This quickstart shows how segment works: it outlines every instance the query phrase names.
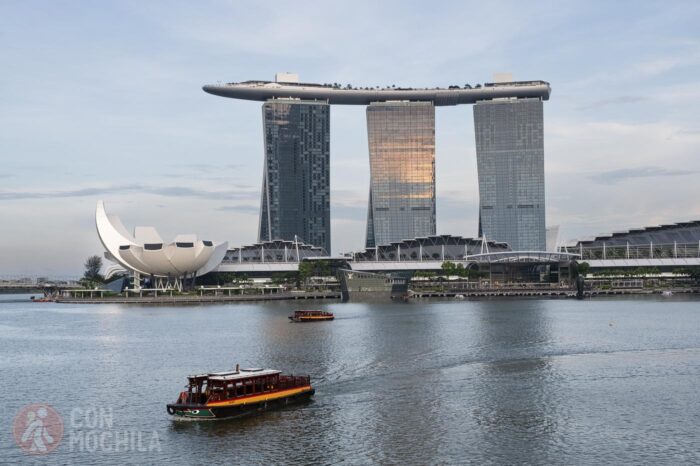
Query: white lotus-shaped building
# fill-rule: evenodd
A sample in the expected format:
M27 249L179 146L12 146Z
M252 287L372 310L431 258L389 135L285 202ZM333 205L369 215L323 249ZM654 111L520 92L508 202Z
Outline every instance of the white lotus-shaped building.
M129 233L117 216L106 213L103 201L98 201L95 218L98 235L106 251L106 258L119 264L125 268L141 275L178 280L182 278L201 276L215 269L221 262L227 251L228 242L216 243L206 240L199 240L195 234L177 235L171 243L165 243L154 227L135 227L133 235Z

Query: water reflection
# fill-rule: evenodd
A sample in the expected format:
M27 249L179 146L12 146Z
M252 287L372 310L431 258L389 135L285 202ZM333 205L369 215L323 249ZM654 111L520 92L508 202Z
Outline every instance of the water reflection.
M471 413L481 432L481 440L487 452L497 458L511 458L523 456L537 462L546 462L549 457L549 450L555 439L561 415L559 411L554 380L557 376L554 367L546 356L551 345L551 317L547 307L548 301L522 300L518 301L482 301L477 304L477 319L482 345L488 358L484 365L482 374L475 382L474 387L477 404Z
M61 446L50 460L59 464L98 463L419 464L506 464L659 463L670 457L697 460L696 422L700 414L697 395L700 318L696 301L468 301L415 301L408 304L301 302L167 308L85 306L75 310L48 302L43 307L11 303L0 307L0 369L5 379L24 390L2 398L7 432L11 418L26 401L48 402L66 417L74 407L114 409L114 429L159 433L162 444L161 452L90 455ZM317 389L315 401L247 419L209 422L177 422L166 414L164 405L176 397L189 373L231 368L237 362L311 374ZM336 313L336 321L308 325L288 323L289 312L306 307L329 309ZM2 461L15 464L27 459L9 439L0 444ZM636 448L619 448L632 441Z
M441 396L439 382L440 377L439 362L435 356L440 350L440 319L433 314L424 312L422 305L414 303L410 304L396 303L392 306L381 306L380 316L371 319L369 329L372 333L371 344L366 350L374 359L373 376L366 388L370 401L365 407L369 431L377 434L367 436L366 455L372 462L395 464L400 463L402 458L412 457L417 463L426 463L437 457L443 441L445 425L439 414Z

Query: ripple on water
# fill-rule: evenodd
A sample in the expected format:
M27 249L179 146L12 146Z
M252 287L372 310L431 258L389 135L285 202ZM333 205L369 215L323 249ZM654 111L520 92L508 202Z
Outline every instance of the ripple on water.
M15 389L0 392L6 421L27 401L46 402L56 407L69 425L71 409L110 408L115 430L159 434L161 451L95 455L61 446L51 457L56 463L112 463L405 464L690 464L699 462L696 429L700 411L696 388L700 373L700 315L697 301L592 300L582 303L571 301L497 301L423 302L408 304L271 303L192 307L67 306L5 303L0 312L0 367ZM231 368L237 363L311 374L317 388L316 401L238 421L178 422L166 415L165 404L176 397L189 373ZM288 313L303 306L331 309L338 319L322 325L288 324ZM3 461L18 462L26 459L15 446L1 444Z

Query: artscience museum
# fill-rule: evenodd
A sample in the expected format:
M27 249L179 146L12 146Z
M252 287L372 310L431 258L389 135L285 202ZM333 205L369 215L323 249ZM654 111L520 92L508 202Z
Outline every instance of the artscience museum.
M96 226L99 238L106 251L105 258L118 264L134 276L134 288L139 288L142 279L148 279L152 287L158 289L174 289L181 290L188 282L213 270L220 264L228 248L228 242L216 243L209 240L199 240L195 234L179 234L170 242L164 242L154 227L136 226L132 235L116 215L107 215L103 201L98 201L95 216Z

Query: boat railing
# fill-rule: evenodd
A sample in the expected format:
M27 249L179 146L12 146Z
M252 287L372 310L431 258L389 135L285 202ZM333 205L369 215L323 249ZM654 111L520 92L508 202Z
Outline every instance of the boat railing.
M279 389L286 389L300 387L310 385L310 376L295 376L292 375L288 376L279 376Z

